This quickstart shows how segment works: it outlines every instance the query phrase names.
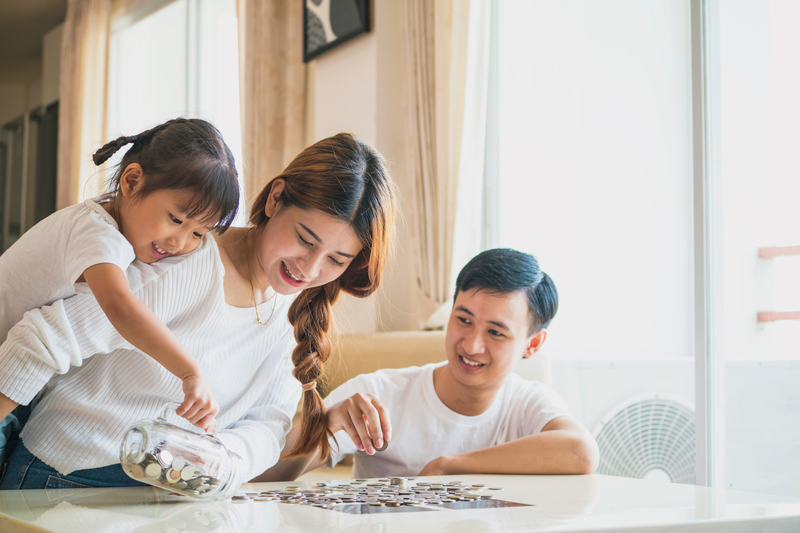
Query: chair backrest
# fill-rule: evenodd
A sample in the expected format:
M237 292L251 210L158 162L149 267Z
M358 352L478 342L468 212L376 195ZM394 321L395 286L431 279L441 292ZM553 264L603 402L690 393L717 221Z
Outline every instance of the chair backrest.
M365 373L371 373L384 368L402 368L412 366L420 366L445 360L445 331L400 331L398 332L363 333L340 334L333 336L333 355L326 369L324 391L327 393L357 375Z

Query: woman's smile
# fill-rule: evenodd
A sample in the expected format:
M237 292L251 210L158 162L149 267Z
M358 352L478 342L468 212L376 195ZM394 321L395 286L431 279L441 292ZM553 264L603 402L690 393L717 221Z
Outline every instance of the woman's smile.
M281 262L281 273L282 277L287 283L296 287L299 287L306 283L306 282L302 280L297 277L290 271L285 262Z

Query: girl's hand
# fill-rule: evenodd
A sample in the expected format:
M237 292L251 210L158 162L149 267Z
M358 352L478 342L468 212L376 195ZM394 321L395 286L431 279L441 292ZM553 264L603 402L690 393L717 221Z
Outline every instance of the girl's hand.
M391 428L388 409L373 395L357 393L352 396L330 407L327 412L328 418L328 428L333 434L341 430L346 431L358 449L372 455L376 452L375 448L382 448L384 439L389 442L391 435Z
M219 411L218 403L214 400L209 386L203 375L192 375L183 380L183 391L185 395L184 401L176 410L176 414L185 418L194 425L208 432L215 433L216 429L215 417Z

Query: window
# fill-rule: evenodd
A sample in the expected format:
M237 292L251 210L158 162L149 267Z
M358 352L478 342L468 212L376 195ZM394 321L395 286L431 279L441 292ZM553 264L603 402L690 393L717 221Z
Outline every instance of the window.
M109 137L135 134L172 118L181 116L204 118L217 126L233 153L241 176L241 137L240 126L236 0L177 0L151 3L117 18L113 24L110 51L109 102ZM239 219L242 224L244 215L241 209Z
M800 246L800 211L795 206L800 190L798 170L800 65L796 60L800 6L792 0L566 1L494 0L497 85L489 99L497 134L487 140L487 190L485 230L487 247L508 246L535 254L558 287L561 305L543 350L553 361L553 386L565 397L575 415L591 429L600 431L602 420L632 396L658 393L674 396L696 412L698 432L697 482L741 490L800 496L798 452L800 392L800 324L795 320L759 322L757 312L800 312L800 255L759 259L759 248Z
M673 398L691 412L694 402L694 332L691 53L689 1L614 2L505 0L496 3L497 92L489 97L498 110L494 120L498 137L486 140L496 147L496 167L486 175L498 177L486 189L495 189L497 205L484 211L496 214L485 234L493 237L485 246L513 247L536 255L558 288L560 304L542 353L550 356L554 388L566 399L574 415L593 431L628 402L643 395ZM662 476L655 467L647 475ZM693 442L687 453L693 459Z
M796 320L758 321L758 312L800 312L800 255L759 258L759 248L800 246L800 210L796 207L800 192L800 165L796 156L800 138L796 125L800 119L800 66L796 59L800 36L795 29L800 18L800 4L792 0L727 0L712 4L712 20L718 24L718 42L710 59L712 80L719 88L718 115L712 118L711 140L718 145L715 180L721 185L714 193L721 209L715 234L720 241L721 306L717 309L724 361L725 434L717 452L725 454L726 486L737 490L800 496L800 447L800 418L796 415L800 402L800 323Z

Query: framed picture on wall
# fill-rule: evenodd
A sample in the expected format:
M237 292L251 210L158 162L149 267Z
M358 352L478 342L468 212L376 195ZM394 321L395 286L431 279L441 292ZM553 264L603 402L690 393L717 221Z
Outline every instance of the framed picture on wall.
M306 62L361 34L370 31L369 0L303 0L305 4L303 21L304 27L303 61Z

